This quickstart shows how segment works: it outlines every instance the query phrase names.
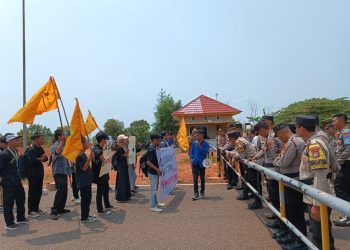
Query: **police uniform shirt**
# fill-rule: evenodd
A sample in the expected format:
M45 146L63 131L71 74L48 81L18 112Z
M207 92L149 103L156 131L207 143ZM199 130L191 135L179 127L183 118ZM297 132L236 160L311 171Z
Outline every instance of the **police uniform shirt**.
M236 148L231 154L234 158L247 159L254 157L257 153L257 151L254 145L246 139L242 137L240 137L236 140L235 144Z
M329 150L323 139L316 134L314 134L306 143L305 149L302 154L300 169L300 181L311 181L312 185L311 186L322 191L327 193L331 193L331 189L329 184L327 180L327 176L329 172L330 164L330 159ZM319 202L305 195L304 196L304 202L313 205L318 206L321 204Z
M295 135L288 140L286 144L285 144L280 157L276 158L274 162L273 163L274 165L280 168L280 172L283 174L292 174L299 173L299 171L301 160L302 153L305 147L305 142L302 138Z
M337 139L337 141L336 158L339 164L344 164L344 162L350 160L350 129L346 127L338 134Z

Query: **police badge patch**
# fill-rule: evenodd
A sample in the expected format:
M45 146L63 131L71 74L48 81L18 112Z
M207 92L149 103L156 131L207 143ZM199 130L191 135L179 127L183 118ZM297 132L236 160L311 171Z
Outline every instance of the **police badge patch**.
M313 152L311 152L314 158L316 159L320 157L320 148L318 147L314 147L310 150Z

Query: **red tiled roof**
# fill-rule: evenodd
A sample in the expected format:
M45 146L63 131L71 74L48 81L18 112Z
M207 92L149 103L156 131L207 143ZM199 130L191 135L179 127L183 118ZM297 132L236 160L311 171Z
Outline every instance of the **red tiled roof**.
M241 111L228 105L208 97L203 95L201 95L183 107L173 113L173 116L199 115L206 115L227 114L231 114L233 115L241 113Z

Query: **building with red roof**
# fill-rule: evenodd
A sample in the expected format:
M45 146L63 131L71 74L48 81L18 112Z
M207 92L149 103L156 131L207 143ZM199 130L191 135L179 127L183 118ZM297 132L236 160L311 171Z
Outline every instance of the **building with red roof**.
M188 134L195 128L204 131L206 138L212 139L216 137L217 130L222 127L224 127L231 123L235 123L233 116L242 112L235 108L216 100L203 95L202 95L195 99L172 114L175 120L180 120L182 116L185 118Z

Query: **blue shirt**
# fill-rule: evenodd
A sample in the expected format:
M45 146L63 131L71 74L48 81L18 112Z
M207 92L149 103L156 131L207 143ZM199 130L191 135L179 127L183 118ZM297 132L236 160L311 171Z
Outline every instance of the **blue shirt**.
M203 162L206 158L209 151L209 143L205 141L204 140L200 146L199 147L198 141L196 141L192 143L190 150L190 155L191 161L193 166L200 166L200 168L204 168L203 163Z

